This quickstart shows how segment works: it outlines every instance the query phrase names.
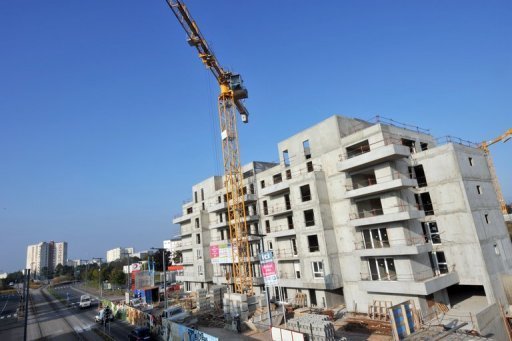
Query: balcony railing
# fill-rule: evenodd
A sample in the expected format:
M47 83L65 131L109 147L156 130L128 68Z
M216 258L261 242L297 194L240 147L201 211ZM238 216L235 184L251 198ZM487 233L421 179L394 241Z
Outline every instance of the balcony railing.
M388 145L402 145L401 139L389 137L379 140L367 145L363 145L355 149L350 150L343 153L339 155L339 161L347 160L357 156L362 155Z
M298 250L288 249L275 249L274 251L274 255L276 259L279 259L293 257L298 257Z
M413 209L421 210L423 208L416 204L410 204L408 205L402 205L394 206L387 208L385 213L382 207L377 207L366 210L361 210L354 212L350 214L350 220L359 219L373 217L382 215L409 211Z
M410 179L414 179L415 177L412 178L401 173L396 171L391 172L393 173L378 177L366 177L368 179L360 180L355 184L347 184L346 189L347 191L359 189L378 184L383 184L394 180L403 179L407 180Z
M441 270L434 269L430 269L414 273L402 274L398 273L390 275L387 278L373 279L371 274L365 273L361 273L361 280L366 281L411 281L420 282L434 278L439 277L446 274L454 272L455 268L455 264L450 267L446 266Z
M355 250L363 250L387 248L398 246L413 246L426 244L425 236L420 236L422 237L418 237L403 239L399 239L381 240L383 241L375 240L384 246L378 247L367 247L370 241L361 241L355 242Z

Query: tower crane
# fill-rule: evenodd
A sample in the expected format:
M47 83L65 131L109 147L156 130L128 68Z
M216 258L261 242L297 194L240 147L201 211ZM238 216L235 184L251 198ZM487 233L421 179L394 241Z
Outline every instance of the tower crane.
M224 184L226 189L227 199L229 235L231 246L233 268L231 276L234 286L234 292L253 295L252 270L246 220L246 213L243 192L243 176L241 166L237 125L237 111L240 115L242 122L247 123L249 114L242 101L248 97L248 91L244 86L241 76L228 71L222 67L201 33L196 23L192 18L183 2L179 0L165 0L187 34L189 45L196 48L203 64L210 70L220 86L220 93L218 97L218 109L220 124L224 170Z
M486 158L491 175L492 179L493 185L497 194L498 199L503 214L507 214L507 206L500 187L497 177L495 168L490 154L489 147L492 145L501 141L506 142L512 138L512 127L506 131L506 132L499 136L491 140L482 142L477 146L483 151Z

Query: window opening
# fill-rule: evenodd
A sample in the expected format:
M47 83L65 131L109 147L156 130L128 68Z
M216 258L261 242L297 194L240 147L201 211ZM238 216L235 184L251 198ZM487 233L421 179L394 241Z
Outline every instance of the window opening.
M289 169L287 170L286 171L286 179L288 180L292 179L292 177L291 170Z
M439 230L436 222L434 221L430 221L432 222L423 222L421 223L426 242L430 242L433 244L441 244L441 238Z
M194 199L195 203L198 203L198 199L197 192L196 190L194 193Z
M489 224L490 222L489 215L487 214L484 215L486 223Z
M381 248L390 246L386 228L376 228L374 229L367 229L362 231L363 237L363 242L366 249Z
M200 234L196 234L196 244L201 244L201 238Z
M289 155L288 150L284 150L283 153L283 160L285 167L288 167L290 164Z
M268 215L268 204L266 200L264 200L263 203L263 211L264 215Z
M201 200L204 201L204 189L201 188Z
M393 258L369 258L368 263L370 274L371 280L396 280L397 278L396 271Z
M260 185L262 189L265 188L265 182L266 181L262 180L260 181Z
M414 167L414 173L415 173L418 184L418 187L424 187L428 185L427 182L424 170L422 165L418 165Z
M193 209L194 208L191 207L187 208L187 212L186 210L187 214L189 214L193 213Z
M252 182L249 186L250 192L250 194L255 194L254 188L254 184Z
M265 223L266 233L271 233L270 225L270 221L269 220L265 220Z
M318 237L317 235L309 235L308 238L308 246L309 252L316 252L320 250L319 246Z
M286 210L290 210L291 208L291 204L289 194L285 194L284 197L285 204L285 208Z
M368 140L366 140L350 146L346 148L346 150L347 158L351 158L366 153L370 151L370 146Z
M403 138L401 139L402 145L409 147L410 153L414 153L415 151L415 141L413 140Z
M424 142L420 142L420 146L422 151L428 150L428 143Z
M479 185L476 186L477 192L480 196L482 193L481 186Z
M300 187L301 197L302 202L308 201L311 200L311 193L309 184L308 184Z
M275 174L273 177L273 183L276 184L281 183L282 181L282 175L280 172L279 174Z
M287 215L288 228L290 229L294 229L293 217L294 216L290 215L288 217Z
M472 165L473 167L473 158L472 157L468 157L468 161L471 167Z
M200 227L199 220L199 218L196 218L195 221L195 227L198 228Z
M297 239L293 238L291 240L292 254L295 256L299 255L298 254L298 252L296 240Z
M310 226L314 226L315 224L315 220L314 213L313 209L308 210L304 211L304 214L305 226L309 227Z
M308 161L310 162L307 162L306 167L307 165L307 172L313 172L314 169L312 161Z
M309 140L305 140L304 142L303 140L303 147L305 159L310 159L311 157L310 145Z
M313 277L316 278L320 278L324 277L323 261L314 261L313 263L312 261Z
M422 202L423 210L425 211L425 215L434 215L434 211L433 206L429 192L425 192L420 194L421 204Z

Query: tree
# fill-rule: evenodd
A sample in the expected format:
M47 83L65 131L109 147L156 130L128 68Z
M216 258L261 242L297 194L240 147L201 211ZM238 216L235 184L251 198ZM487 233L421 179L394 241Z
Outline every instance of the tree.
M109 276L109 281L114 284L121 285L125 284L126 282L126 276L123 272L122 269L116 268L114 268L111 272Z
M158 271L163 271L164 265L163 266L162 252L165 252L166 262L167 266L171 264L170 260L171 261L170 257L171 253L168 251L164 249L159 249L154 253L153 258L154 263L155 261L155 270Z
M179 250L175 251L175 252L172 260L174 264L177 264L182 262L182 251L180 250Z

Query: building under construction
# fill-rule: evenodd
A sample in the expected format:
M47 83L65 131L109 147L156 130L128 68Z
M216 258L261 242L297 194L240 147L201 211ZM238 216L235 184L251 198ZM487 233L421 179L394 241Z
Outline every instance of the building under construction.
M372 314L377 307L387 307L410 300L424 318L437 312L436 307L450 308L472 296L481 298L477 308L468 307L469 313L501 303L507 308L512 301L510 295L512 268L512 247L484 151L463 141L437 140L426 130L380 119L372 122L338 116L333 116L278 143L279 162L252 162L243 167L243 186L254 292L258 294L264 290L258 255L264 251L273 250L280 285L271 288L271 295L281 301L303 297L305 306L332 307L345 304L348 311ZM221 284L232 285L232 264L227 213L228 200L222 176L214 176L192 186L192 200L183 205L181 214L172 219L180 228L183 270L177 278L188 292ZM486 328L493 328L492 320Z

